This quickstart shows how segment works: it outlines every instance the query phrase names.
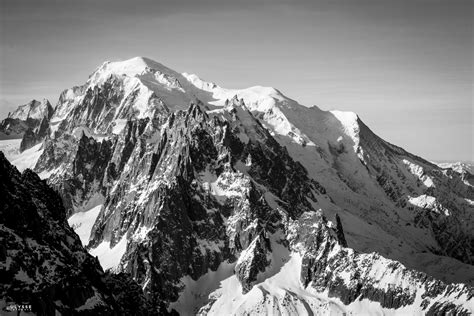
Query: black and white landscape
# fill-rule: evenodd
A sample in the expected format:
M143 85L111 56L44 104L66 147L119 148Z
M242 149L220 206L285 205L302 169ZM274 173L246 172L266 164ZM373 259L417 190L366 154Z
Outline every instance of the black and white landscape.
M473 0L0 0L0 316L137 315L294 316L376 316L474 316L474 207Z
M151 59L138 57L123 61L102 63L82 85L63 90L55 107L48 100L29 102L8 115L1 123L0 190L2 205L0 216L0 289L2 312L11 304L31 304L32 311L40 315L133 315L177 313L187 315L469 315L474 311L474 177L468 164L438 165L379 138L355 113L302 106L275 88L256 86L245 89L229 89L187 73L179 73Z

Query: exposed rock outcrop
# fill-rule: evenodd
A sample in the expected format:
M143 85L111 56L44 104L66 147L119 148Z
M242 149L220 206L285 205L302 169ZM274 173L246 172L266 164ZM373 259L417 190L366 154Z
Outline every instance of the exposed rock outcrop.
M32 310L39 315L52 315L57 311L63 314L118 314L120 310L103 280L103 273L98 261L86 252L77 236L66 222L66 215L60 196L28 168L22 175L5 159L4 155L0 151L0 176L1 180L0 193L2 199L0 232L2 243L1 283L0 296L7 302L15 302L19 304L26 302L32 305Z

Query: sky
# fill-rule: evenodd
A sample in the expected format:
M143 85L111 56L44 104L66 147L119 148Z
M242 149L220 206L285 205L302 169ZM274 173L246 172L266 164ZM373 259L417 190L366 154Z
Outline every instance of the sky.
M356 112L375 133L387 140L429 160L455 160L474 161L473 64L473 3L469 0L312 0L234 1L220 0L188 1L60 0L0 0L0 117L32 99L48 98L55 105L61 90L83 84L91 73L104 61L122 60L137 56L149 57L179 72L195 73L204 79L228 88L245 88L255 85L272 86L304 105L315 105L326 110L338 109Z

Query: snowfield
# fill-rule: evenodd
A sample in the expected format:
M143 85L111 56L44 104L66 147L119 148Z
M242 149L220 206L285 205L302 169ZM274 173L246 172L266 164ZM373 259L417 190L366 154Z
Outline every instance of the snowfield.
M109 270L107 269L115 270L118 268L122 257L125 253L127 245L127 240L126 236L123 236L119 243L111 247L109 242L105 241L95 248L91 249L89 253L94 256L97 256L101 265L104 270Z
M68 223L74 230L79 236L83 245L83 246L87 246L90 236L92 228L97 218L102 207L102 205L98 205L89 210L81 212L78 212L74 214L68 219Z
M35 145L31 148L20 153L19 150L21 139L14 139L10 140L0 140L0 151L3 151L7 159L21 172L28 168L33 169L37 162L43 151L42 144Z

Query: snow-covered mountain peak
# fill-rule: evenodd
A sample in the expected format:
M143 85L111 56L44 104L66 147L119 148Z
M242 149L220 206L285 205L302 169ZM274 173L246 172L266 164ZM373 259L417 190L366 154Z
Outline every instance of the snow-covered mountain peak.
M114 133L120 132L126 121L132 119L154 118L161 113L166 113L184 109L196 98L187 85L183 88L182 83L187 81L181 74L159 63L144 57L136 57L124 61L110 62L105 62L92 73L87 81L83 86L67 90L62 93L52 121L55 125L52 129L53 134L63 120L69 127L63 126L71 130L79 126L94 126L92 130L94 134L102 134L110 130ZM104 103L106 99L110 100Z
M36 119L40 120L45 116L49 117L53 110L50 103L47 99L43 99L40 101L33 99L33 100L23 105L21 105L13 112L9 113L8 118L13 119L18 119L24 121L28 119Z
M91 76L93 78L98 75L101 77L108 76L111 74L114 74L118 76L125 75L131 77L142 74L144 72L148 69L153 69L168 72L173 71L157 62L145 57L135 57L130 59L122 61L118 61L114 62L108 61L104 62Z
M227 100L232 99L235 95L239 99L243 99L248 108L252 111L265 112L277 108L297 108L304 107L295 101L285 96L278 90L272 87L264 86L254 86L242 89L227 89L220 86L213 82L204 80L195 74L190 74L185 72L179 73L171 69L160 63L144 57L135 57L127 60L114 62L108 61L102 64L90 77L88 81L89 87L102 84L113 75L120 78L125 76L126 84L134 88L138 86L146 87L143 92L147 90L152 91L164 101L166 105L176 106L178 103L187 104L196 98L211 106L224 106ZM174 93L170 101L170 92ZM175 92L181 92L177 94Z
M108 61L104 62L93 74L91 74L88 81L89 87L102 84L112 76L128 79L132 85L137 85L137 83L145 86L151 90L156 92L158 86L163 86L168 89L181 88L180 79L182 79L180 74L158 62L157 62L145 57L135 57L127 60L112 62ZM134 80L131 78L137 78Z

